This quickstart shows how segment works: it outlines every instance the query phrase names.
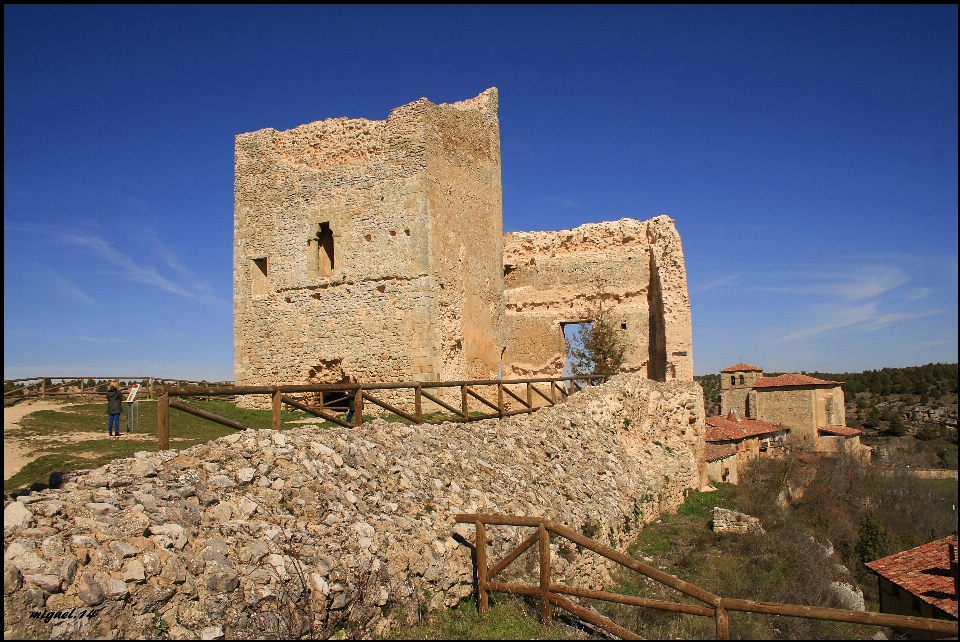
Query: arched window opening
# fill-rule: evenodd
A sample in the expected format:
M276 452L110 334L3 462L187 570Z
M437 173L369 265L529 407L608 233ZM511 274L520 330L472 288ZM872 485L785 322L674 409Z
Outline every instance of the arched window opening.
M744 385L745 383L745 379L744 375L741 374L739 377L739 381L740 385Z
M730 380L731 378L731 384L732 386L736 386L736 377L735 375L731 375Z

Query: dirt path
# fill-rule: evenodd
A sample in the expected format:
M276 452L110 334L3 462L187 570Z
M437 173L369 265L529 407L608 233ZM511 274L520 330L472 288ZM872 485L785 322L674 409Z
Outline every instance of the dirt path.
M59 411L77 404L43 400L29 400L4 409L4 481L8 480L26 465L51 450L50 445L54 443L77 443L85 441L102 439L106 437L106 433L82 432L56 436L38 435L25 438L18 435L21 419L34 412L45 410ZM156 436L144 434L131 435L125 433L121 439L156 443ZM83 452L74 454L82 456Z
M4 453L4 480L8 479L17 473L28 463L39 457L41 453L31 448L21 439L17 437L17 432L20 428L19 422L27 415L42 410L57 410L68 405L54 401L38 400L28 400L13 406L4 408L4 426L3 431Z

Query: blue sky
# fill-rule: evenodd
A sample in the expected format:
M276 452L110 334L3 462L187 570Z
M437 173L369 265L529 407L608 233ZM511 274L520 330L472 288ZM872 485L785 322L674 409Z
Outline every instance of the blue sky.
M234 135L267 127L283 129L331 117L385 118L391 109L424 96L436 103L467 99L494 85L499 88L505 230L550 230L624 217L672 216L683 239L693 311L695 371L702 375L742 360L775 371L843 371L957 361L958 156L957 7L56 7L4 6L4 377L87 374L232 379L232 272L233 150Z

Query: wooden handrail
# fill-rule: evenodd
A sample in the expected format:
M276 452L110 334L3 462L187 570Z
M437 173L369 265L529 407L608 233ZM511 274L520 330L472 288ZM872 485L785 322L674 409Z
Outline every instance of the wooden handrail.
M729 639L729 610L900 628L956 636L959 628L956 621L821 607L722 598L592 540L566 527L541 517L471 514L459 514L454 517L457 523L473 523L479 533L476 541L478 589L482 594L481 612L486 612L486 591L495 591L540 597L544 622L550 620L549 605L554 604L622 638L637 639L636 635L605 618L566 599L561 594L715 618L717 639ZM622 595L567 586L550 582L550 557L548 532L561 536L608 559L708 604L701 606ZM522 542L502 560L487 570L485 525L501 525L535 527L537 531ZM532 585L490 581L536 542L540 542L540 583Z
M363 401L369 402L418 425L425 423L438 423L442 421L469 422L495 418L502 418L536 410L530 400L525 402L507 388L508 385L527 385L528 397L531 388L544 396L533 384L537 382L550 381L552 390L556 390L556 381L584 380L588 382L604 378L591 375L576 375L565 377L546 377L510 380L484 380L437 382L396 382L328 384L299 384L268 386L233 386L211 385L186 387L176 386L154 386L156 394L167 401L158 405L158 448L164 450L169 441L162 436L169 435L169 417L168 408L172 407L236 429L248 429L233 420L174 401L172 397L199 397L232 396L246 394L270 394L272 402L272 429L281 429L281 404L285 404L347 428L358 426L363 422ZM352 399L353 424L324 411L322 401L318 410L283 393L324 393L339 392ZM371 395L370 391L412 389L414 393L414 413ZM424 422L421 400L424 398L455 414L455 418ZM460 387L461 408L457 408L427 391L431 389ZM471 416L468 411L467 400L471 396L497 412ZM497 404L492 403L469 387L497 385ZM526 407L508 411L504 409L503 398L504 391Z

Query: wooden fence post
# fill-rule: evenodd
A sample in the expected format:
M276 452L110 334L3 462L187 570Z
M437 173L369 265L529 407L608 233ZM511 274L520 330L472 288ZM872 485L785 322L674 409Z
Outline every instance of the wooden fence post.
M498 413L501 419L503 416L504 411L503 388L503 384L501 381L498 385Z
M153 379L154 378L150 377L148 379L147 396L149 399L153 399L153 389L152 385L153 383Z
M272 398L272 429L279 432L281 425L281 393L279 389L276 389Z
M158 400L157 410L158 426L158 451L169 450L169 416L168 409L169 397L165 390Z
M363 421L363 409L362 388L358 387L356 391L353 404L354 404L353 426L360 426Z
M80 383L80 392L81 400L83 399L84 395L84 387L85 381L81 376Z
M415 413L417 424L422 424L422 391L421 386L417 385L415 389Z
M41 378L41 398L45 398L45 378Z
M549 598L550 576L550 564L551 564L549 536L542 521L539 527L539 552L540 582L541 612L543 623L548 625L551 621L551 606Z
M556 387L555 382L551 380L550 383L550 396L552 405L556 405Z
M486 554L486 542L485 525L480 521L475 521L476 535L476 542L475 546L477 571L478 609L481 614L486 614L488 611L488 594L486 588L487 577Z
M464 383L461 387L461 402L462 414L464 418L468 417L468 408L467 391L467 387Z
M722 607L719 606L715 607L716 639L725 640L729 639L729 623L727 610Z
M533 412L532 399L532 384L528 381L526 384L526 398L528 410L528 414Z

